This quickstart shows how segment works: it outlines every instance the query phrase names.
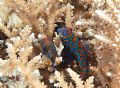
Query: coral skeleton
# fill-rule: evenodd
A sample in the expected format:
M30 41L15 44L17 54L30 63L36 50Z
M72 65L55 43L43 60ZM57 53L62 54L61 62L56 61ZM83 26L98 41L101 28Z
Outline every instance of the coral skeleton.
M119 88L120 86L120 0L0 0L0 88ZM63 41L68 42L74 41L77 39L82 43L79 45L83 45L83 48L87 50L90 54L84 54L79 50L82 49L77 47L78 52L76 57L82 57L79 55L83 55L90 57L85 60L89 63L85 68L89 68L89 75L83 80L82 76L82 72L79 68L86 70L78 64L75 55L77 51L73 51L66 47ZM70 39L69 37L71 32L67 31L69 28L72 29L72 33L73 33L75 37ZM69 42L68 46L73 47L71 48L75 50L77 43L71 44ZM66 37L61 34L66 34L67 32L68 36ZM62 31L65 26L66 30ZM82 62L83 66L86 62ZM56 29L61 29L57 32Z

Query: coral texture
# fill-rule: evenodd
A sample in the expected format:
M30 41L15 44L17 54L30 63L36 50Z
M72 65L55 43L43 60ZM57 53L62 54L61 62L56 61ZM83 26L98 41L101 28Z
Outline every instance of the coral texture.
M120 26L120 0L0 0L0 88L62 88L119 88L120 86ZM88 46L92 52L89 58L94 58L90 61L89 66L91 70L91 75L90 73L89 78L83 81L80 76L77 63L71 64L63 64L65 60L61 55L65 47L62 43L61 35L58 35L55 30L56 22L60 22L65 23L66 27L70 27L73 29L73 33L80 39L83 45ZM56 52L53 51L56 50Z

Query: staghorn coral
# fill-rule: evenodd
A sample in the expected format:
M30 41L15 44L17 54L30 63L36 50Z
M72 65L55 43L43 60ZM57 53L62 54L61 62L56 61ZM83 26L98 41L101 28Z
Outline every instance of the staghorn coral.
M7 77L9 80L14 73L13 69L19 69L20 73L21 83L21 87L15 82L11 83L10 79L7 85L1 82L2 87L5 88L8 86L14 86L9 88L19 88L17 87L23 88L27 86L33 88L44 87L48 84L44 85L39 77L34 77L33 73L39 68L40 69L44 68L45 69L51 65L50 59L45 56L41 56L41 47L38 41L43 40L44 36L48 36L52 37L54 33L53 33L55 25L54 22L58 20L61 16L64 17L67 27L78 27L78 29L73 31L79 36L88 39L91 35L94 39L88 41L94 44L95 54L96 52L98 63L98 67L93 69L96 73L101 83L103 88L107 85L111 86L111 88L119 88L120 82L119 71L119 52L120 48L119 44L120 36L120 29L119 31L120 26L119 22L120 22L120 4L119 0L0 0L0 30L8 37L5 41L7 48L0 48L6 51L8 55L4 56L6 60L0 60L0 69L3 75L1 77L6 79ZM76 73L69 69L68 72L78 88L93 88L93 77L88 79L83 83ZM67 88L74 88L74 84L64 81L64 76L60 77L62 74L66 75L64 72L60 73L58 71L56 76L59 83L57 84L53 82L56 85ZM53 40L56 46L57 51L59 57L56 57L56 65L60 64L62 60L61 59L60 55L63 48L62 43L58 48L59 42L59 37ZM86 40L82 40L83 44ZM39 37L38 34L42 34ZM36 48L39 48L38 52ZM59 85L63 83L65 85ZM2 54L1 51L0 49L0 54ZM37 35L39 38L38 40ZM3 42L2 45L3 47ZM62 69L63 70L64 66Z
M64 76L60 74L60 73L56 71L55 74L56 78L59 82L58 87L67 88L69 88L67 84L64 80Z
M94 87L93 83L92 85L94 77L89 77L89 79L87 79L85 83L83 82L85 81L83 81L78 77L80 77L77 73L72 70L73 69L68 68L67 70L70 75L70 77L74 80L76 84L76 88L94 88ZM82 84L84 83L84 85Z
M1 71L4 67L4 71L2 71L3 74L7 72L11 72L10 73L14 70L13 69L17 67L18 69L18 66L21 70L20 73L24 76L27 84L33 86L31 87L36 88L36 86L46 87L44 86L45 85L41 83L41 85L39 80L37 77L37 79L33 77L31 71L33 71L32 69L32 65L36 64L35 63L34 59L38 57L35 57L34 57L32 61L31 60L31 64L30 61L28 65L27 66L28 61L28 57L32 52L33 47L31 46L30 46L32 41L29 37L29 41L27 38L30 34L30 29L27 25L23 30L21 30L20 34L20 38L19 36L17 37L11 38L11 41L7 43L8 47L6 50L8 54L8 61L5 63L7 67L6 70L4 65L2 66L1 67ZM18 53L19 56L18 57L16 53ZM39 59L40 57L38 55ZM34 80L29 80L32 79ZM27 34L26 32L27 30ZM24 47L23 45L24 43Z

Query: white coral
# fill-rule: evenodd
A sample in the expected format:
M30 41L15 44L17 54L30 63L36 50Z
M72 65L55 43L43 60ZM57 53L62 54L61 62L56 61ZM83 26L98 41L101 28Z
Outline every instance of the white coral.
M0 3L0 18L1 18L3 23L7 22L8 20L8 18L10 10L7 6L6 7L3 0L1 0Z
M35 78L40 78L40 75L39 70L34 70L32 74Z
M85 88L94 88L93 82L94 78L94 76L92 76L88 78L85 83Z
M43 34L38 34L38 39L41 40L45 38L46 36Z
M64 76L61 74L59 73L61 72L55 71L55 76L56 78L59 82L60 83L53 85L56 86L64 88L69 88L68 85L68 83L64 80Z
M18 14L13 13L9 16L9 20L7 24L8 26L8 28L13 27L19 27L21 25L22 21L17 15Z
M61 41L59 47L56 47L55 45L58 55L60 56L62 51L64 47L62 43Z
M83 81L79 78L80 76L70 68L67 69L67 70L70 76L75 82L76 84L76 88L84 88Z
M0 4L4 4L4 0L0 0Z

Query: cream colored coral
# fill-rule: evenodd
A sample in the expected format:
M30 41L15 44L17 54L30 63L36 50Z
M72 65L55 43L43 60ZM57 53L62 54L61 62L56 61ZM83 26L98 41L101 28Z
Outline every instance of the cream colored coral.
M71 78L75 81L76 85L77 88L84 88L83 81L78 77L80 77L77 73L72 70L73 69L68 68L67 70Z
M7 24L8 28L11 27L15 27L13 28L20 27L22 24L22 20L14 13L13 13L9 16L9 20Z
M88 78L85 83L85 88L94 88L94 84L93 83L94 77L92 76Z
M45 85L40 82L38 78L34 78L32 75L32 71L34 71L35 70L39 67L38 65L36 69L34 67L34 70L32 70L31 66L34 64L35 64L34 59L32 60L31 61L32 64L27 66L28 60L28 57L31 53L33 48L34 47L30 46L32 42L32 38L26 39L30 36L30 32L32 31L27 31L27 33L25 33L27 29L28 30L31 29L27 26L22 30L21 30L20 34L21 35L13 38L11 38L11 39L7 44L8 48L6 49L9 57L9 60L5 63L6 65L3 64L2 68L4 68L4 73L8 72L12 72L12 71L15 67L19 67L21 69L21 73L25 78L27 84L28 82L28 85L30 85L35 88L37 88L37 86L42 86L40 87L45 88ZM17 51L19 56L16 55L16 53ZM24 47L23 45L24 43ZM31 67L27 67L29 66ZM32 79L34 80L31 80Z
M57 71L56 70L55 75L56 78L59 82L58 87L67 88L69 88L67 83L66 81L65 83L64 76Z
M71 5L69 4L67 4L66 9L66 17L65 22L66 20L66 26L68 27L72 27L72 23L73 17L72 19L73 14L72 9L73 9Z

